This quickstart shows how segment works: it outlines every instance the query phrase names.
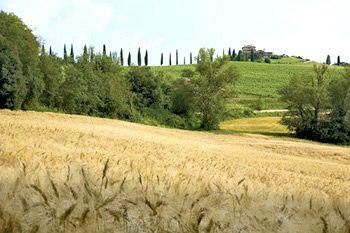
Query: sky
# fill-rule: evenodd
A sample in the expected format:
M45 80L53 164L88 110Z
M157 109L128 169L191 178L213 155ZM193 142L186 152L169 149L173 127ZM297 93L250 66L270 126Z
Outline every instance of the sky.
M143 53L147 49L149 54L150 64L158 65L160 61L160 53L164 53L166 62L169 53L174 53L178 49L181 63L185 55L188 62L190 52L197 53L200 48L215 48L220 55L225 48L226 54L229 47L239 50L243 45L252 44L259 48L279 54L297 55L317 61L325 61L328 54L332 56L332 62L336 62L336 57L340 54L341 60L350 62L350 0L220 0L92 0L0 0L0 9L18 15L33 31L46 46L51 46L58 55L62 54L64 44L74 44L75 54L81 53L84 45L93 46L98 51L102 51L102 45L106 44L108 51L118 52L122 47L124 51L124 57L130 50L134 64L136 60L137 50L140 46Z

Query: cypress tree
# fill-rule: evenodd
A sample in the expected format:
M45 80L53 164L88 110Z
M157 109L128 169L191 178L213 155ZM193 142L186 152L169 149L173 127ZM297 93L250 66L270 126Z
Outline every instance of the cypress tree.
M106 45L104 43L103 48L103 56L105 57L107 54L106 49Z
M184 65L186 65L186 58L184 56Z
M330 55L327 55L327 57L326 64L329 65L331 64L331 60Z
M176 65L178 65L178 50L176 50Z
M110 50L109 57L112 58L112 52Z
M145 57L144 58L144 62L145 66L148 66L148 50L146 50Z
M250 61L253 62L254 62L255 58L253 49L250 54Z
M225 56L225 50L223 48L223 56Z
M68 63L68 59L66 47L66 44L64 44L64 56L63 54L64 58L63 58L66 65Z
M142 61L140 47L138 49L138 57L137 55L138 59L137 62L138 60L138 66L141 66L142 65Z
M241 61L243 59L242 54L242 50L239 50L238 54L236 58L237 61Z
M75 61L74 55L73 44L71 44L70 57L70 62L72 63L76 62Z
M121 47L120 54L120 58L121 66L125 65L124 64L123 50Z
M43 44L41 50L41 56L45 56L46 54L45 48Z
M172 65L171 54L170 52L169 57L169 66L171 66Z
M236 52L234 48L233 50L231 58L231 61L234 61L236 57Z
M129 51L128 58L128 66L131 66L131 53Z
M93 63L95 58L94 57L94 50L91 46L90 51L90 63Z
M49 55L52 56L53 56L53 52L51 47L50 45L49 51Z
M163 53L161 53L161 62L160 60L161 67L163 64L164 59L163 61L164 58L163 57Z
M87 64L88 62L88 54L87 47L88 46L84 45L83 55L82 59L83 57L83 64Z
M337 58L337 65L340 66L341 62L340 57L339 55Z
M193 61L191 60L193 59L192 56L192 51L190 54L190 62L191 66Z
M211 54L210 57L210 61L213 62L214 60L213 54ZM199 55L198 56L199 58ZM217 57L218 57L218 56L217 55Z
M230 58L230 60L232 56L231 49L230 47L229 50L228 55Z

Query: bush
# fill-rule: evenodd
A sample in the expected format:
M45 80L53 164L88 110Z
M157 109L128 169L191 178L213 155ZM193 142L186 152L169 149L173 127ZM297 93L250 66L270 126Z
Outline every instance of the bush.
M264 62L269 64L270 62L271 64L271 59L270 58L266 58L265 57Z
M191 69L187 68L186 68L182 70L181 73L181 77L191 78L195 75L195 71Z
M314 66L315 73L315 77L306 77L304 76L294 77L286 87L281 91L282 97L289 105L290 110L289 115L283 118L282 123L285 125L299 137L324 142L346 144L350 144L350 99L348 94L350 91L350 69L346 69L342 77L333 76L331 79L330 85L326 76L328 66Z

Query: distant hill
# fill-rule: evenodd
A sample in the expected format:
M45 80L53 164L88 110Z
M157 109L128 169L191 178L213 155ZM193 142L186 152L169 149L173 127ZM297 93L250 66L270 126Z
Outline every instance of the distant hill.
M254 62L231 62L239 67L241 74L241 78L237 84L238 97L236 101L244 106L248 106L255 110L266 109L282 109L286 107L279 99L278 90L288 83L289 79L294 75L313 75L313 65L318 63L312 62L308 62L302 59L299 59L295 57L286 57L288 58L275 59L271 59L271 64ZM182 70L187 69L195 69L195 65L179 65L177 66L157 66L151 67L156 70L166 71L176 76L181 76ZM331 71L338 72L343 68L332 65Z

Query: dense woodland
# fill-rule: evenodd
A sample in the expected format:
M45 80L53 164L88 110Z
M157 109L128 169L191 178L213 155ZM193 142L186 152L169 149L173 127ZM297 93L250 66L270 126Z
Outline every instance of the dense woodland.
M195 70L184 69L180 78L165 72L151 70L148 66L148 50L142 60L140 48L137 55L137 66L131 65L131 53L127 57L127 63L125 63L122 49L119 58L114 54L107 54L106 45L100 54L91 48L84 47L83 54L76 56L71 45L69 54L65 45L63 58L41 45L28 27L16 15L0 12L0 108L46 111L51 111L121 119L143 123L188 129L217 129L221 120L228 115L227 103L235 94L235 85L240 76L238 68L228 61L235 60L242 61L247 60L254 61L260 59L251 53L249 58L240 51L237 55L234 50L215 58L213 49L201 49L196 57L190 56L191 65L196 60ZM350 69L345 68L341 76L328 72L328 65L316 65L314 75L299 75L291 79L289 84L281 90L282 99L288 104L290 111L282 120L297 136L321 141L337 143L350 143ZM178 51L176 51L175 64L179 64ZM161 66L164 62L164 55L161 54ZM173 63L169 54L169 65ZM268 58L262 61L269 64ZM326 64L330 64L329 56Z

